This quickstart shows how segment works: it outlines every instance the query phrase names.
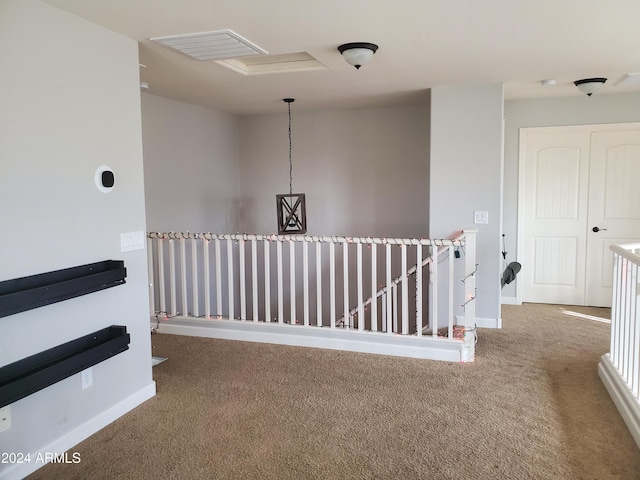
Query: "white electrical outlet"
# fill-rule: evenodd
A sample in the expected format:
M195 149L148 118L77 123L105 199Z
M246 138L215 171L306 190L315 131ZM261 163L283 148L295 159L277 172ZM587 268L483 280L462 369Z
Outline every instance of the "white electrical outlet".
M92 372L92 368L91 367L86 369L81 372L82 384L82 389L84 390L92 386L93 382Z
M6 431L11 428L11 418L10 405L0 408L0 432Z

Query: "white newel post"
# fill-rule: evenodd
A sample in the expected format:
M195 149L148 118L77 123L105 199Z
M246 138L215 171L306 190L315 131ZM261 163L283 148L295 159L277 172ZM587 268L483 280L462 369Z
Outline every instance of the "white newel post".
M465 238L465 255L464 298L464 346L462 362L474 362L475 352L476 326L476 303L475 299L476 293L476 279L475 274L477 266L476 255L476 243L477 229L464 230Z

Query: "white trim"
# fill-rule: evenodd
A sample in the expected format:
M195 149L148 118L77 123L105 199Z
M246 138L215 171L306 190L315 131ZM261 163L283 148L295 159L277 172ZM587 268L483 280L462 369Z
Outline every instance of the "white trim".
M30 453L30 459L36 459L40 453L42 457L47 452L54 452L61 453L67 451L149 399L156 395L156 384L152 381L149 385L97 415L68 433L36 451ZM15 464L0 473L0 480L19 480L41 468L45 464L32 461L29 463Z
M502 327L502 317L496 318L486 318L476 317L476 324L478 328L501 329Z
M501 299L501 304L506 305L521 305L521 301L519 304L517 297L513 296L502 296Z
M475 322L476 320L476 327L480 328L497 329L502 329L502 321L501 317L499 318L490 318L476 317ZM456 322L459 326L464 324L464 317L460 316L456 316Z
M151 323L161 333L274 344L328 349L426 359L456 362L473 362L474 358L462 340L421 336L393 334L324 327L307 327L300 325L295 325L260 322L239 322L222 319L199 319L180 317L156 320L154 316Z
M609 353L602 356L598 366L598 373L605 387L609 393L625 423L639 448L640 448L640 404L631 391L611 361Z

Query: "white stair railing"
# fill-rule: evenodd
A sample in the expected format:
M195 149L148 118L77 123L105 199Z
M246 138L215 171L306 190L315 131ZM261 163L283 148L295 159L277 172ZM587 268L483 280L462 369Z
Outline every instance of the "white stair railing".
M454 318L462 315L465 329L475 330L475 231L466 231L452 239L401 239L391 238L193 233L186 232L148 233L148 244L151 311L158 316L171 317L213 318L346 329L422 336L429 329L430 336L437 337L439 327L447 326L447 337L453 338ZM455 267L454 252L463 250L466 258ZM449 257L449 268L439 271L438 264L446 258L446 252ZM428 276L417 265L430 267Z
M640 243L609 246L614 256L613 292L612 299L610 353L603 355L599 365L599 375L621 414L636 442L640 448L640 285Z
M437 296L437 284L434 280L437 276L437 266L441 254L445 253L449 254L450 260L454 259L453 245L438 246L438 240L433 240L433 256L428 256L421 261L422 255L422 245L417 245L417 256L419 264L417 263L407 270L405 260L402 274L391 281L391 295L387 298L388 286L384 286L377 291L375 295L368 298L349 311L349 325L353 325L356 315L362 315L363 309L367 307L372 303L374 299L382 298L383 306L390 297L393 305L396 300L398 284L416 274L416 292L421 291L422 285L423 273L422 269L429 264L430 268L429 283L433 285L433 289L436 293L434 296ZM449 291L453 293L454 265L452 260L449 263ZM447 239L453 242L464 240L465 233L462 231L456 233ZM419 336L426 331L432 323L431 321L423 327L418 321L417 330L417 335ZM447 316L452 320L449 324L449 330L453 329L453 314ZM422 304L421 303L415 307L417 312L422 312ZM339 325L343 325L345 320L344 316L339 320ZM438 330L432 328L431 334L436 335ZM397 315L394 315L394 325L397 325ZM417 299L422 300L422 295L416 293ZM403 295L407 294L406 287L403 291ZM436 266L432 266L435 257ZM451 295L451 301L453 301L453 295ZM450 312L454 308L450 306ZM358 298L363 298L360 294ZM403 297L403 302L407 301ZM406 317L402 320L406 322Z

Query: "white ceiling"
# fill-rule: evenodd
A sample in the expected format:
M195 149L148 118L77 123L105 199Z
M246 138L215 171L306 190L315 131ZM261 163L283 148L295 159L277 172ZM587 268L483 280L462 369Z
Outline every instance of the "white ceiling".
M640 86L615 86L623 74L640 72L640 0L167 0L44 0L48 3L139 41L141 80L150 84L150 93L237 114L250 114L287 111L281 98L294 97L297 110L309 110L399 105L426 102L428 88L472 83L504 83L506 99L581 95L571 82L586 77L608 77L608 81L595 96L640 90ZM198 61L149 41L153 37L211 31L230 29L273 55L306 52L326 66L325 70L246 76L209 61ZM370 63L357 70L344 61L337 50L339 44L359 41L376 43L380 48ZM555 78L557 85L542 87L540 80Z

